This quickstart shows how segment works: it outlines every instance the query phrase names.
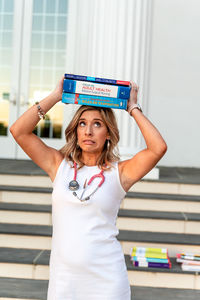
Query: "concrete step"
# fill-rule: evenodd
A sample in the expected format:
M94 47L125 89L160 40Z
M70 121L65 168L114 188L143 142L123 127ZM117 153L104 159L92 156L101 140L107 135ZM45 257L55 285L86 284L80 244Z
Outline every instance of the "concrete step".
M195 213L200 213L200 195L188 195L166 194L155 193L133 192L128 192L125 197L121 204L120 208L127 209L147 210L162 211L186 212ZM0 202L13 203L18 203L44 205L51 205L51 196L52 188L32 187L6 186L0 186Z
M39 280L16 278L0 277L0 299L2 300L3 299L7 300L12 299L12 300L16 299L20 300L25 299L31 299L46 300L47 296L48 280Z
M141 267L139 268L133 267L133 266L128 255L125 255L125 259L128 272L128 276L130 284L143 287L153 287L166 288L187 289L191 289L200 290L200 273L196 272L183 272L180 265L176 263L176 258L170 258L172 265L172 269L146 268Z
M162 211L181 212L196 213L200 213L200 195L186 195L168 194L135 192L128 192L125 197L121 204L121 208L126 209L147 210Z
M122 247L125 254L129 254L130 250L133 246L144 247L150 247L167 248L169 252L170 257L175 257L176 253L185 252L199 252L200 246L200 236L195 234L184 234L172 233L158 232L138 231L120 230L117 237L120 242Z
M35 249L51 249L51 242L52 228L51 226L41 225L14 224L0 223L0 247L22 248Z
M2 203L4 202L0 203L0 219L2 223L9 223L22 224L43 225L52 225L51 206L49 205L36 205L32 204L12 203Z
M4 248L0 248L0 277L5 277L24 278L29 279L44 280L42 279L48 280L49 276L49 261L50 251L46 250L24 249Z
M135 232L136 231L159 232L172 233L195 234L200 234L200 214L192 213L168 212L157 211L137 210L129 210L121 209L119 212L116 225L118 229L131 231L133 228Z
M176 254L181 251L188 252L199 252L200 246L200 235L196 234L186 234L172 233L158 232L119 230L119 233L117 237L121 244L125 254L129 254L130 250L133 246L164 247L169 249L169 255L174 258ZM22 248L33 249L51 249L51 241L52 227L48 226L13 224L0 223L0 247Z
M198 290L193 290L184 288L182 289L167 288L147 287L146 287L135 286L131 287L131 293L132 295L131 300L196 300L200 298L200 291Z
M13 300L17 299L20 300L25 299L32 300L30 299L46 300L47 296L48 281L46 280L20 279L22 278L10 278L2 277L0 280L0 300ZM196 300L200 298L200 290L182 289L146 287L142 287L133 285L135 286L131 286L131 293L132 295L131 300L173 300L177 299L186 300Z
M48 280L49 276L49 263L50 251L44 250L22 249L0 248L0 277L23 278L29 279L44 280ZM171 258L172 265L172 269L146 268L137 268L132 265L129 255L125 255L125 260L127 268L130 285L157 287L177 288L180 289L184 288L191 289L200 289L200 274L196 272L188 272L182 271L180 265L176 263L175 258Z
M47 176L37 176L25 175L21 175L15 174L17 175L5 174L0 174L0 185L5 185L5 186L9 185L16 186L21 186L40 187L52 187L52 184L50 178Z
M147 231L160 232L164 232L194 234L200 234L200 214L194 213L152 211L142 210L134 210L120 209L118 215L117 222L116 224L118 229L124 230ZM21 224L44 225L52 225L51 210L51 205L40 205L12 203L0 203L0 219L2 223Z
M159 181L149 180L141 180L131 187L130 191L136 192L155 193L181 194L192 195L200 195L200 184L196 184L176 182L165 182L158 180ZM0 185L10 186L8 185L17 186L22 186L33 187L41 187L52 188L52 182L48 176L36 176L24 175L0 174Z
M135 192L154 193L169 194L188 195L200 195L200 184L192 184L178 183L174 182L174 183L158 181L146 180L141 180L131 187L130 192Z
M51 203L51 196L52 188L36 187L17 186L13 186L9 185L5 186L0 185L0 202L17 203L38 204L45 205L50 205Z
M200 289L200 277L198 273L182 271L173 258L177 252L183 251L188 252L199 252L200 246L199 230L200 198L200 182L192 170L190 180L186 180L188 175L175 179L153 181L144 179L134 185L127 194L121 205L116 225L119 229L118 237L125 255L129 279L132 286L132 299L137 300L195 299L199 298L199 291L193 289ZM43 171L29 168L24 173L26 162L23 168L13 168L4 174L0 174L0 217L1 223L0 228L0 250L0 286L0 299L46 299L46 295L41 297L37 294L2 294L1 280L13 280L13 284L17 280L30 280L29 288L35 284L46 284L47 290L49 251L51 247L51 201L52 183ZM172 258L173 266L171 270L136 268L131 265L129 254L133 246L165 247L169 249L169 254ZM21 275L31 279L22 279ZM22 285L22 281L20 291L24 291ZM11 292L11 288L7 288L7 292ZM21 171L15 175L15 170ZM168 172L167 176L172 174Z

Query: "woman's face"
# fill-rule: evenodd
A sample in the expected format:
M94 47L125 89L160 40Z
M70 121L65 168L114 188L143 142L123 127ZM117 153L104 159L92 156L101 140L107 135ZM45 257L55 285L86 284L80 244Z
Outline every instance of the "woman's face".
M82 151L94 153L98 153L102 151L106 140L109 136L107 128L102 119L100 112L96 110L91 110L93 111L87 111L83 112L79 120L77 130L78 143Z

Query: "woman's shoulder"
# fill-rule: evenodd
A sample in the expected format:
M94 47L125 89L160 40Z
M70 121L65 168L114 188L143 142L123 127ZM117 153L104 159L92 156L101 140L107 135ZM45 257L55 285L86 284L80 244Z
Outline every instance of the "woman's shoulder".
M55 161L56 169L58 167L63 160L64 159L64 155L59 151L56 151L55 156Z
M121 176L121 175L123 171L124 166L127 164L128 160L121 160L117 162L118 164L119 175Z
M118 168L119 161L115 161L117 160L113 161L110 161L109 164L106 164L104 171L110 171L111 172L117 170L115 169L119 169Z
M52 181L54 181L56 175L59 167L64 159L64 155L59 151L56 151L54 154L54 173L51 177L50 175Z

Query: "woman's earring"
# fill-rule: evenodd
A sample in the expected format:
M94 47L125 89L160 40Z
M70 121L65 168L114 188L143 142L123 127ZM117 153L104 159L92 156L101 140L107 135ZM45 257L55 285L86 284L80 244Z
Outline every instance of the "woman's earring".
M111 140L107 139L107 150L109 150L110 146L110 141Z

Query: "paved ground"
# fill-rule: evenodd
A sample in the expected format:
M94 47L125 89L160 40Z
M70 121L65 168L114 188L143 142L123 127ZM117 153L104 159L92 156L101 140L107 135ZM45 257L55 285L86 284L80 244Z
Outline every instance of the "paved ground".
M0 278L0 297L4 297L30 299L36 299L45 300L47 296L47 291L48 281L44 280L17 279L9 278ZM171 289L163 288L136 287L131 287L131 293L132 295L131 300L191 300L195 300L200 299L200 291L198 290Z
M159 181L172 182L189 183L196 184L200 184L200 169L198 168L191 168L169 167L158 167L160 171L160 176ZM46 173L37 166L34 162L27 160L2 159L0 159L0 174L18 174L25 175L23 174L32 175L46 175Z
M200 168L190 168L172 167L159 167L160 173L160 180L163 181L176 182L191 183L196 184L200 184Z

